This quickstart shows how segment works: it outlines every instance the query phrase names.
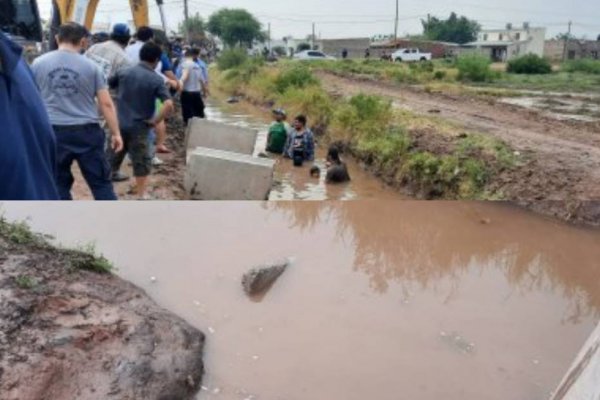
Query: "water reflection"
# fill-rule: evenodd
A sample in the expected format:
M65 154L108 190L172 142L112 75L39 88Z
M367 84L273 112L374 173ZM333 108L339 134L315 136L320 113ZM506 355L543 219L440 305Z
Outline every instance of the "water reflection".
M269 203L269 209L287 214L290 228L310 230L325 220L335 225L338 237L353 241L355 251L353 269L367 275L372 289L379 293L385 293L391 284L400 285L407 293L414 289L414 285L421 289L428 289L443 281L452 280L453 290L457 290L463 275L491 268L499 269L516 292L547 291L560 291L572 302L563 319L569 322L579 322L583 316L600 315L600 237L597 232L590 232L554 223L508 207L466 203L364 202L343 204L320 203L301 206L289 203ZM454 296L449 292L447 302Z

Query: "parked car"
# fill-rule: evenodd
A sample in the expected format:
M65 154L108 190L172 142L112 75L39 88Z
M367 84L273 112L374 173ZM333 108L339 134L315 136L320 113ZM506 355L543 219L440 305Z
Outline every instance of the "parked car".
M314 50L304 50L306 51L299 52L295 54L293 58L299 60L335 60L335 58L327 55L322 52Z
M413 48L405 48L403 49L399 49L392 54L392 60L399 62L406 62L423 61L432 60L432 53L422 53L419 49Z

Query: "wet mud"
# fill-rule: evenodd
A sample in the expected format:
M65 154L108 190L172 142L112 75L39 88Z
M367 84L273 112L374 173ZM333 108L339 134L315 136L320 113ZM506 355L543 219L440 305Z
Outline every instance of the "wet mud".
M147 290L159 304L181 316L207 334L205 357L207 372L198 399L240 400L245 399L395 399L399 398L465 400L548 399L600 318L600 233L548 219L508 205L481 203L368 201L339 203L315 202L232 203L176 204L125 203L113 208L99 204L93 213L85 212L86 204L49 204L44 210L25 204L8 204L3 207L8 218L30 218L31 226L67 244L95 241L98 249L119 266L118 274ZM291 256L296 260L260 302L250 302L240 285L241 277L254 266Z

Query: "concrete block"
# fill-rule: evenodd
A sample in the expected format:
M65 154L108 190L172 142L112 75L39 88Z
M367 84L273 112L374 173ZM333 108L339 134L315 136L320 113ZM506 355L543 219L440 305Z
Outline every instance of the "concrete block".
M273 184L274 160L253 157L248 155L208 148L198 147L189 154L187 167L184 182L186 192L193 200L267 200Z
M194 118L189 121L186 131L186 146L188 155L198 147L209 148L243 154L252 155L256 144L258 132L252 129L235 126L197 118Z

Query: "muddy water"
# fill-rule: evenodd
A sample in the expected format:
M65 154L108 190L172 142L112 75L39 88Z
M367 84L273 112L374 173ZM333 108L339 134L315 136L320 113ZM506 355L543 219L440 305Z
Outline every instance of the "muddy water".
M600 232L571 228L501 205L472 203L376 202L336 203L239 203L171 204L167 203L87 204L5 204L3 208L9 220L29 217L34 229L55 235L65 244L96 242L96 247L118 265L118 274L145 288L162 306L174 311L207 333L206 359L208 371L199 399L331 400L398 399L441 400L545 400L557 384L600 316ZM291 255L295 262L259 304L245 298L239 279L251 266Z
M323 172L320 179L311 178L309 172L311 165L307 164L301 168L294 168L290 160L277 158L275 177L276 183L270 195L270 200L342 200L375 199L383 200L390 199L402 199L401 195L367 172L350 158L345 158L352 179L350 183L342 185L325 185L325 166L326 150L325 146L318 146L315 163ZM265 151L268 129L270 122L268 113L261 112L248 105L242 104L229 105L216 98L210 98L207 105L206 113L209 120L256 129L259 133L255 151L256 155Z

